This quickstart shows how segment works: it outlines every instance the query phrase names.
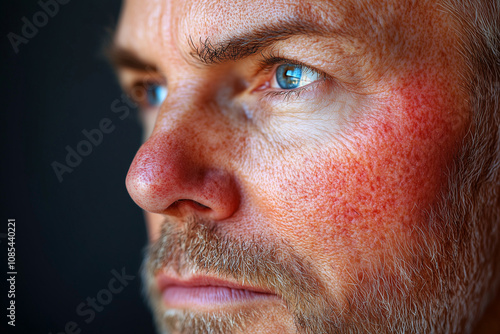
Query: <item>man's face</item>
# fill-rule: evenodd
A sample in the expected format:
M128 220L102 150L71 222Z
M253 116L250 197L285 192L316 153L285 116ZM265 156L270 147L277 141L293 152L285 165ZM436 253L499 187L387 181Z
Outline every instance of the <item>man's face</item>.
M116 39L116 60L122 67L120 74L124 86L141 102L146 132L151 133L138 152L127 175L127 187L134 201L146 211L151 247L144 271L159 328L165 331L192 333L271 333L398 332L413 323L415 332L442 331L464 323L460 317L475 310L451 311L440 302L451 298L458 263L468 263L460 257L453 264L445 254L453 247L447 239L453 228L444 220L452 214L445 201L456 160L470 123L470 114L461 80L465 66L459 54L455 22L435 1L304 1L164 0L150 1L128 0L125 5Z

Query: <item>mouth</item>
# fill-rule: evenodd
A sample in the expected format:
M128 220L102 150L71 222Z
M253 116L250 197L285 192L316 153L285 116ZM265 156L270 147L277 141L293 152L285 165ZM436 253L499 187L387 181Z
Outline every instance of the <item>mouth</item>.
M156 276L156 282L161 293L163 305L169 309L187 309L205 311L229 307L242 306L246 304L262 302L263 301L278 301L279 299L277 295L270 291L262 288L245 285L222 279L203 275L193 276L184 279L162 273Z

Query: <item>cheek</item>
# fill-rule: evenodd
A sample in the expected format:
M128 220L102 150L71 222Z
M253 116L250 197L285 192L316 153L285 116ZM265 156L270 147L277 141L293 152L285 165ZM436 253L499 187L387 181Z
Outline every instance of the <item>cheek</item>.
M147 227L148 236L150 243L151 244L159 238L161 234L161 230L162 224L163 223L165 219L162 215L149 212L143 210L145 218Z
M261 189L265 202L260 203L262 210L269 213L277 234L284 235L305 253L331 266L342 266L347 262L366 261L391 247L409 240L413 227L425 224L425 214L437 201L441 192L446 191L446 172L450 166L464 132L463 120L457 121L458 110L447 106L453 106L452 101L442 95L438 96L435 89L414 83L401 90L390 92L391 99L380 104L377 117L367 117L359 122L348 136L352 139L349 148L333 142L320 145L321 149L307 155L289 152L294 158L273 166L273 174L262 179L275 181L265 183L267 187Z

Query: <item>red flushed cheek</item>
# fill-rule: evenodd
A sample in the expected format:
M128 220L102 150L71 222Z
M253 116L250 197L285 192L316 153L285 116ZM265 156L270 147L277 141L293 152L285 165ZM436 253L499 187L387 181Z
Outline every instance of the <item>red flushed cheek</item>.
M275 173L285 176L266 192L267 201L265 210L273 213L277 229L296 241L299 246L312 254L321 254L329 261L340 263L347 258L352 261L370 256L410 237L412 229L417 225L424 226L427 211L438 202L440 194L446 191L447 175L465 132L466 123L460 106L456 106L455 100L443 87L434 85L424 77L414 75L386 94L386 99L380 99L376 109L367 117L361 117L351 132L345 135L352 143L348 146L333 142L325 143L320 151L297 155L294 164L282 165L283 170Z

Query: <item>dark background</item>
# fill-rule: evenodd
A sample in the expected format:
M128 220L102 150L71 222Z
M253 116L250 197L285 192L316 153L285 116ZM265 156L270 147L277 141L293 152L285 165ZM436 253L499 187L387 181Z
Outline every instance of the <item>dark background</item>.
M141 283L138 273L146 240L146 232L141 211L128 196L124 183L128 167L139 147L141 134L135 110L122 121L111 109L111 103L122 95L111 68L101 54L102 44L106 37L106 29L115 27L122 1L73 0L59 6L59 12L38 28L38 33L19 46L17 55L8 38L9 31L22 37L23 17L32 23L42 8L37 0L5 1L0 6L2 64L1 79L2 104L1 115L1 196L0 258L1 296L0 333L71 333L129 333L154 333L151 316L140 293ZM69 173L64 173L60 183L51 165L55 161L65 164L67 144L74 149L85 138L81 131L97 128L102 118L109 118L115 127L113 132L104 135L102 142ZM110 302L88 324L89 316L77 315L77 306L107 289L114 270L121 272L122 268L135 279L119 293L113 294ZM10 217L16 219L16 327L7 326L7 232L7 221ZM65 325L74 320L79 329L65 332Z

